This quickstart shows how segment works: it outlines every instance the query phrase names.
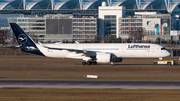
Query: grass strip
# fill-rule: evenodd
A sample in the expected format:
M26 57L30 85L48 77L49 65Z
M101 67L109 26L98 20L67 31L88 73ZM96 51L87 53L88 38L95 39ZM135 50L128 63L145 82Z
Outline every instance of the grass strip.
M18 88L10 89L6 88L8 89L2 88L4 89L0 89L0 97L1 101L179 101L180 97L180 90L145 90L147 89L136 90L114 89L16 89Z

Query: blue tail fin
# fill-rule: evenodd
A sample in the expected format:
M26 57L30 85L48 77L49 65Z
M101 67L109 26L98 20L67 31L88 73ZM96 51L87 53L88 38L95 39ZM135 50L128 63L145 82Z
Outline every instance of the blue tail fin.
M20 28L16 23L10 23L10 25L14 33L19 44L22 51L31 53L39 55L43 55L44 56L37 47L35 42Z
M37 48L35 43L22 29L15 23L10 23L10 25L13 31L20 46L33 46Z

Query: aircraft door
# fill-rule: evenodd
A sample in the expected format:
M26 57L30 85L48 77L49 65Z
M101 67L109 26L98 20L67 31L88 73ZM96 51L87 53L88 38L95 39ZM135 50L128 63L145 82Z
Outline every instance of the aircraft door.
M125 52L125 46L122 46L121 49L122 52Z
M150 50L145 50L144 54L145 58L146 56L147 58L150 53Z
M125 56L125 46L121 46L123 47L120 47L120 52L121 50L120 55L121 57Z
M155 52L155 47L153 45L151 48L151 52Z

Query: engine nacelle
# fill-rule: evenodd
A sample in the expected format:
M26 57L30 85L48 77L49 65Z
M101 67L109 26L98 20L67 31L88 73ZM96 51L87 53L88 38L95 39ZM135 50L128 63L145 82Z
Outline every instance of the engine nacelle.
M121 58L119 58L113 55L106 53L97 53L96 58L96 62L106 63L115 62L122 62L123 59Z
M119 58L115 56L112 56L111 58L111 62L122 62L123 58Z
M97 53L96 58L96 62L106 63L110 63L111 61L111 54L101 53Z

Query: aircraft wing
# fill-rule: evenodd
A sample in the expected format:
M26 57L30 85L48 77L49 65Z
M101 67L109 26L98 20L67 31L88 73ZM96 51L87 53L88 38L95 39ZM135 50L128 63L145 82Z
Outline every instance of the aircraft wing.
M59 48L49 47L45 45L41 44L44 48L52 49L57 50L65 50L78 53L97 53L95 51L83 50L79 49L75 49L63 48Z

